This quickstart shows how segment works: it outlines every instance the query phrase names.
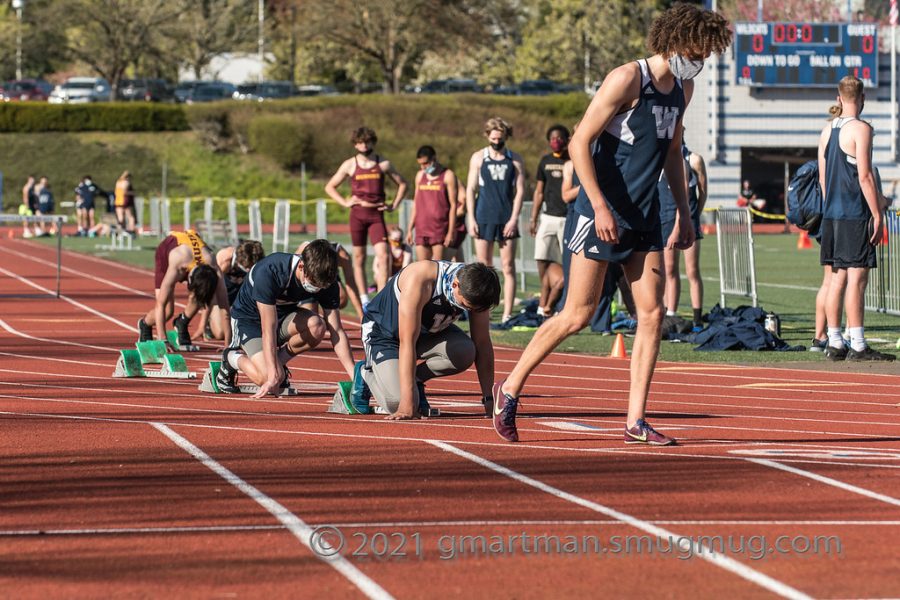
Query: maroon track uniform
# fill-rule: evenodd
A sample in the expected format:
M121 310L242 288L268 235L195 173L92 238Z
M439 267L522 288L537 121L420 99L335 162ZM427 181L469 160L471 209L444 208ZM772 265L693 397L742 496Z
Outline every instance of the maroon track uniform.
M375 208L352 206L350 214L350 226L352 246L365 246L367 236L372 245L387 241L387 232L382 211ZM380 167L381 158L376 155L374 159L375 165L370 168L361 168L356 157L356 167L351 178L351 194L357 198L367 202L381 204L385 204L384 174Z
M448 231L450 206L447 194L447 187L443 177L446 170L443 170L433 178L425 174L418 186L415 199L416 217L414 225L416 236L415 241L416 245L430 246L443 244Z

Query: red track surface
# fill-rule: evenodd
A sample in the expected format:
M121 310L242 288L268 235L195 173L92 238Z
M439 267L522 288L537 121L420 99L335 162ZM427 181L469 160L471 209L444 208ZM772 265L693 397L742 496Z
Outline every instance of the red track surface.
M896 541L900 519L900 377L714 365L661 364L650 395L651 422L681 439L679 448L660 449L625 446L621 442L628 374L626 361L561 354L550 356L528 383L517 445L501 442L481 413L474 373L430 383L429 398L447 417L408 424L326 414L324 409L342 372L332 353L319 350L294 360L291 371L307 392L299 397L261 400L199 393L196 381L111 378L117 350L133 346L136 319L150 307L149 272L65 253L61 300L47 294L55 285L54 249L19 240L1 240L4 261L0 277L0 596L17 597L357 597L617 597L621 596L886 598L900 596L900 558ZM337 526L346 542L337 559L321 560L309 547L311 530L321 525ZM722 552L701 558L669 544L668 535L713 539ZM817 536L832 536L830 552L799 551ZM507 373L519 353L499 350L497 373ZM211 348L187 361L198 373L214 355ZM337 546L336 532L319 528L326 541ZM777 537L786 553L758 551L775 547Z

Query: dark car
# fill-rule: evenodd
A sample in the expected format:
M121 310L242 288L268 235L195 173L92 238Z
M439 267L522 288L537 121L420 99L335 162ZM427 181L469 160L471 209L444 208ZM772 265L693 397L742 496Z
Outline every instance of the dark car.
M551 80L541 79L539 80L530 80L522 81L519 85L518 95L538 95L540 96L558 93L557 84Z
M232 84L221 82L203 82L196 85L186 99L185 102L189 104L218 101L223 100L232 99L236 87Z
M7 102L12 101L47 101L53 87L49 82L41 79L22 79L7 82L0 87L0 100Z
M210 83L212 82L207 82L192 80L194 81L188 81L180 82L176 87L174 92L175 103L185 103L195 87L202 83Z
M427 83L422 86L418 86L412 89L416 93L462 93L467 92L474 93L478 93L482 92L482 88L475 80L469 79L443 79L441 80L434 80Z
M281 99L293 97L297 91L295 86L289 81L265 81L257 84L257 89L255 93L259 100Z
M518 95L520 92L519 86L515 85L495 85L492 90L492 93L498 95Z
M124 101L174 102L174 91L168 82L163 79L157 79L139 78L137 79L125 79L120 82L119 87L119 98Z
M238 100L258 100L257 92L258 84L254 83L250 83L246 84L242 84L238 85L233 93L233 99Z

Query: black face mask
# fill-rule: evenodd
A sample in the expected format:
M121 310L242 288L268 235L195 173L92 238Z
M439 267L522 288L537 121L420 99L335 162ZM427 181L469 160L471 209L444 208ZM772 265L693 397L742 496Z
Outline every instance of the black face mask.
M499 152L500 151L504 149L505 145L505 141L500 141L502 142L495 143L491 143L490 145L492 149Z

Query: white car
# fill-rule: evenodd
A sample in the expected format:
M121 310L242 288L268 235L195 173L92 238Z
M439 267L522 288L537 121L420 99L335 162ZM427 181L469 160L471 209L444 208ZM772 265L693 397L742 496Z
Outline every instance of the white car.
M63 84L55 88L49 96L48 101L55 104L105 102L110 101L111 95L111 89L109 84L104 78L80 77L71 77Z

